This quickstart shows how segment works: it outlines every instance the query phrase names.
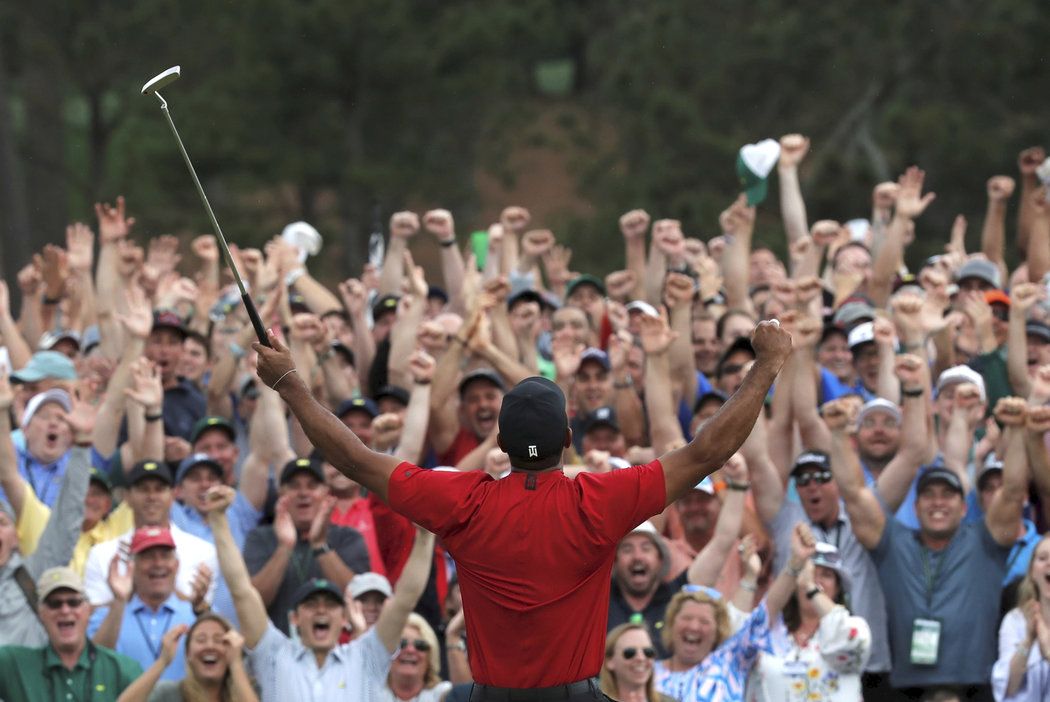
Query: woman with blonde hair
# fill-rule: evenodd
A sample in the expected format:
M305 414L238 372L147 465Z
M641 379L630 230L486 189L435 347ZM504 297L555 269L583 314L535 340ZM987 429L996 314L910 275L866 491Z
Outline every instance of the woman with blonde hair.
M656 691L653 672L656 653L650 634L644 624L628 622L613 628L607 634L604 664L600 673L600 686L603 693L620 702L674 702L671 698Z
M792 535L792 548L788 566L770 587L766 596L734 634L731 628L726 600L717 590L705 586L687 585L673 597L667 608L662 636L670 657L655 665L656 688L680 702L698 702L702 700L743 700L746 680L760 652L769 649L770 622L776 619L796 588L796 579L815 550L815 540L808 526L800 521Z
M452 688L451 684L440 679L440 653L437 636L425 619L416 613L410 613L403 629L400 645L393 658L386 684L376 691L376 699L382 702L442 702Z
M992 670L992 689L997 702L1044 702L1050 698L1050 534L1042 537L1034 551L1026 574L1019 589L1017 606L1005 616L999 630L999 657Z
M244 639L225 618L213 613L204 613L188 629L185 641L185 676L182 681L158 680L175 656L179 639L187 630L185 625L174 627L164 635L160 654L152 666L120 695L117 702L259 702L244 666L242 651Z

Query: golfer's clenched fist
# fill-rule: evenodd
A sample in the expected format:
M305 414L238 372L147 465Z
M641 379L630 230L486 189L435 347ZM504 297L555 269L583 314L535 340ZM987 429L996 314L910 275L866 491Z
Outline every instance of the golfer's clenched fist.
M756 354L756 363L770 366L779 371L790 355L792 350L791 334L781 326L777 320L768 320L758 324L752 336L752 344Z
M295 365L289 350L272 330L267 330L267 336L272 348L268 348L257 342L252 344L252 348L258 353L257 372L258 376L267 387L278 389L275 385L287 383L291 380L288 376L295 370Z

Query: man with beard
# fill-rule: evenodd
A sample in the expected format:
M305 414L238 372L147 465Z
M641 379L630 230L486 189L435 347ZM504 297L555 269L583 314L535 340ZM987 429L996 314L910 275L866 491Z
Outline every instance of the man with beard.
M36 582L37 604L40 620L47 633L48 642L42 647L14 645L0 647L0 700L55 700L65 690L67 699L89 700L94 699L116 699L142 672L141 666L133 660L104 647L96 646L85 636L91 610L80 578L69 567L56 567L45 571Z
M369 571L369 557L363 538L353 529L332 525L330 521L336 498L329 494L321 464L313 459L297 459L287 463L281 471L279 494L273 524L258 527L249 533L243 548L244 559L252 576L252 584L267 606L270 618L282 633L289 632L289 616L298 603L295 599L299 588L308 581L320 578L330 582L340 595L356 573ZM233 593L233 584L227 583Z
M144 527L136 530L131 542L130 557L126 570L121 574L122 555L116 554L110 564L108 582L114 597L108 605L96 608L90 617L87 634L95 644L108 647L136 661L144 668L151 666L160 654L164 634L179 625L192 626L199 612L208 608L203 600L211 574L198 578L194 591L185 597L176 592L175 581L178 565L175 543L168 528ZM185 670L184 647L179 646L175 657L160 678L167 680L183 679Z
M671 598L688 580L685 572L669 582L662 582L668 571L670 555L666 544L650 521L645 521L624 537L618 544L614 563L607 626L609 630L640 615L650 631L654 632L653 640L658 652L658 658L664 658L667 654L656 635L663 619L666 607Z
M347 612L341 590L325 578L309 578L298 584L288 601L290 605L288 620L298 633L298 641L293 641L267 617L267 609L259 592L252 586L248 571L230 532L224 512L234 498L232 488L218 485L209 494L209 521L219 551L222 573L232 592L253 671L264 702L284 702L288 700L312 700L319 702L354 700L365 702L375 699L374 690L384 686L392 654L398 646L404 625L424 587L430 570L434 539L431 534L419 528L409 561L394 591L375 624L368 632L347 644L339 645L338 641L347 621Z

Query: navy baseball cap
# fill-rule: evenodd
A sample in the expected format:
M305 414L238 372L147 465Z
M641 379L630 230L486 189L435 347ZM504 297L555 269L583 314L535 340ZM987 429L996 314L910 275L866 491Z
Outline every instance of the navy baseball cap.
M323 468L320 462L309 458L301 458L292 460L285 464L280 473L279 484L283 485L290 481L297 473L307 473L316 478L319 482L324 483L325 479Z
M316 593L324 593L329 595L340 604L344 603L343 593L329 580L321 578L314 578L308 580L301 584L294 594L292 600L294 608L298 606L304 601Z
M475 382L482 381L487 382L495 386L502 392L506 392L506 386L500 374L491 368L479 367L465 374L459 384L458 389L461 398L469 385Z
M409 391L401 387L393 385L385 385L378 390L375 394L375 401L377 402L382 399L387 398L393 399L402 405L407 406L410 399L410 395Z
M173 330L184 339L189 335L184 322L180 316L174 312L169 310L155 310L153 314L153 321L152 330L155 330L164 328Z
M367 413L373 420L379 413L378 407L372 399L364 397L358 397L345 400L339 405L335 414L337 417L341 418L352 411L361 411Z
M939 482L947 485L962 496L965 494L961 481L956 473L942 464L936 464L926 467L920 474L918 480L916 494L920 494L929 486L934 483Z
M611 368L610 360L606 352L598 348L592 347L587 347L582 353L580 359L580 368L585 363L591 361L598 363L605 372L609 372Z
M206 453L196 453L188 456L180 462L175 475L175 483L180 484L185 478L189 471L198 466L205 466L211 468L213 472L221 480L224 476L224 471L221 465Z
M133 486L145 480L150 478L159 480L169 486L173 486L174 482L171 472L165 463L153 461L142 461L133 465L127 474L126 481L129 486Z
M548 379L538 376L533 376L520 382L504 396L498 420L500 446L510 457L513 466L528 469L543 469L555 466L560 462L568 428L565 397L558 385Z
M603 406L596 409L585 417L583 421L583 433L586 434L596 428L603 427L607 427L613 429L617 434L621 432L615 409L610 406Z

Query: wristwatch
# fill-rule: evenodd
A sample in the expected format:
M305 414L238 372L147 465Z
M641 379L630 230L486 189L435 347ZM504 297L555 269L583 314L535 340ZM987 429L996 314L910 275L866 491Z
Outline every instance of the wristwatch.
M331 552L332 550L331 546L326 543L322 546L318 547L312 549L311 554L314 558L320 557L327 553Z
M811 600L819 594L823 592L822 588L818 586L811 587L806 593L806 598Z

